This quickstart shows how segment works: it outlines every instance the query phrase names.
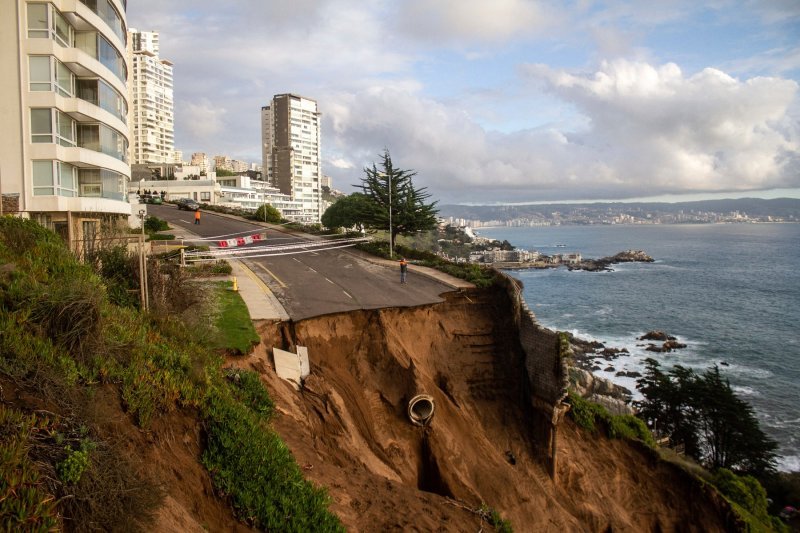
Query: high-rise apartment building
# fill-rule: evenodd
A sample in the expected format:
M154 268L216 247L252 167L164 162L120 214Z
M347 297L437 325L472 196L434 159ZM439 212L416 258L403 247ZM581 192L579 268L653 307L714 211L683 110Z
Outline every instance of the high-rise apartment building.
M264 172L267 180L286 194L302 204L302 222L319 223L322 213L321 190L320 182L321 174L320 156L321 140L321 114L318 110L316 101L293 94L282 94L274 96L269 106L262 107L262 153Z
M159 33L142 31L131 29L129 33L129 46L128 50L131 67L130 97L132 105L131 117L133 134L132 151L132 164L172 163L174 154L173 67L171 62L159 57Z
M206 153L201 152L197 152L192 154L191 158L190 165L199 167L201 173L205 175L209 170L209 159Z
M132 208L126 198L130 178L128 107L125 0L52 0L45 2L22 0L3 0L3 14L0 18L0 62L4 67L0 82L0 122L4 126L0 142L0 194L3 215L12 212L32 218L61 235L75 249L88 251L105 225L127 220Z

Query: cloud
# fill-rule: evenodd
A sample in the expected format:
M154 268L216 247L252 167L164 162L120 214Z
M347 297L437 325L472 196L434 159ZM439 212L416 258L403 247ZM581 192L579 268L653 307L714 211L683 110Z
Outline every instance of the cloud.
M419 170L418 180L444 199L489 199L520 200L628 197L670 192L738 190L798 185L798 85L788 77L797 73L797 45L787 38L793 31L779 16L797 20L795 4L789 1L764 7L756 1L734 9L728 0L699 5L688 0L651 3L581 0L557 6L542 0L407 0L399 3L382 0L241 0L227 4L208 0L137 0L128 7L131 27L161 31L161 55L175 63L176 144L187 153L199 151L261 162L260 109L274 94L294 92L317 100L323 115L323 171L333 176L339 189L358 181L362 167L372 163L385 146L401 166ZM744 19L758 26L741 42L762 42L761 48L745 47L711 62L691 43L661 51L651 43L676 41L702 27L706 18L711 26L739 30ZM681 62L694 70L689 75L676 65Z
M494 0L490 3L483 0L411 0L400 4L397 14L400 29L417 39L430 42L479 42L490 43L505 42L519 37L530 38L543 30L553 18L542 2L528 0Z
M400 166L419 170L419 182L447 199L459 199L467 196L505 200L620 198L672 193L752 190L800 185L797 173L800 132L790 109L797 104L798 83L790 80L762 77L741 81L712 68L687 77L676 64L655 65L619 60L603 64L596 72L580 74L533 64L524 69L525 74L586 117L586 127L578 131L564 131L554 128L529 129L506 133L487 131L463 111L414 93L381 87L335 96L327 127L336 131L332 149L353 154L356 168L372 162L385 146ZM331 168L331 174L353 184L359 175Z

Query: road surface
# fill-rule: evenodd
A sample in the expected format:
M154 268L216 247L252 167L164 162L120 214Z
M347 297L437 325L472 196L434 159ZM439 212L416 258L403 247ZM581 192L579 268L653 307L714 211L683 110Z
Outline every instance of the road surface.
M310 250L306 253L245 259L245 264L264 281L283 305L290 317L295 320L332 313L360 309L415 306L443 301L440 294L453 290L449 286L427 277L409 272L408 283L400 285L399 266L390 268L370 262L344 248L329 250ZM211 212L202 211L201 224L194 225L194 212L178 210L174 205L167 204L160 206L148 205L148 214L169 221L177 238L181 236L181 228L205 238L219 237L208 244L215 245L217 240L245 233L264 232L264 227L240 219L224 217ZM266 244L270 245L308 242L307 239L272 229L266 229Z

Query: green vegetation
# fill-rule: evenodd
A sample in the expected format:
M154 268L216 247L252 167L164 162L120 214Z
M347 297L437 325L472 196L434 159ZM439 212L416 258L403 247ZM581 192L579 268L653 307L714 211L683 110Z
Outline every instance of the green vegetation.
M166 221L154 216L148 216L144 223L144 228L146 233L150 234L155 233L161 231L165 231L170 229L168 224Z
M63 526L61 517L74 530L113 530L121 524L145 529L161 499L161 491L141 477L140 470L118 439L106 440L97 428L106 419L96 408L98 392L116 387L127 414L142 428L149 427L153 421L179 409L198 413L206 433L202 461L208 468L217 491L229 497L239 517L262 529L335 531L342 529L337 519L328 512L325 492L304 480L290 453L267 424L272 406L259 380L244 373L236 383L222 371L222 358L198 342L184 324L176 319L175 305L190 302L180 268L154 266L158 275L151 276L154 307L148 316L123 302L124 286L116 275L130 268L121 254L110 253L100 269L111 277L100 278L89 264L79 264L57 236L31 221L7 216L0 220L0 387L14 386L16 403L0 405L0 529L46 531Z
M26 415L19 411L0 404L0 528L4 531L31 531L44 532L53 530L58 524L58 513L56 503L41 478L40 472L30 453L30 440L35 432L46 430L49 421L34 415Z
M398 235L408 235L433 229L437 224L435 202L427 203L429 196L425 188L415 188L412 179L417 172L394 167L389 151L385 150L381 156L380 169L373 163L372 167L365 167L361 185L362 194L354 194L335 203L323 216L323 224L332 229L338 227L362 227L372 231L388 231L390 243L395 243Z
M260 342L260 338L253 325L246 306L239 293L232 290L232 281L215 282L215 295L217 311L214 325L216 331L211 340L213 348L226 350L236 354L248 354L254 346Z
M639 419L630 415L611 415L603 406L585 399L573 392L569 392L569 398L570 408L569 415L579 426L588 431L595 432L602 428L610 438L637 440L652 448L656 446L654 438L644 423Z
M721 468L714 472L712 480L713 485L732 503L738 515L747 523L747 531L756 532L789 531L788 527L777 518L769 515L767 493L757 479L751 476L739 476L727 469Z
M774 471L776 443L764 434L750 405L736 396L727 380L723 378L716 366L699 375L690 369L676 365L669 373L661 372L658 361L647 358L645 375L638 380L638 387L645 399L636 403L640 416L651 427L657 428L658 433L668 438L672 446L683 446L686 453L713 471L723 467L742 473L762 476Z
M399 245L395 250L394 258L404 257L419 265L437 269L453 276L470 282L480 288L492 286L496 281L498 273L490 268L482 267L476 264L462 263L452 263L430 252L416 250ZM356 247L377 257L390 258L388 242L382 241L373 241L359 245Z
M503 519L499 513L494 509L489 507L485 504L482 504L480 508L477 510L477 514L481 517L481 519L491 525L495 531L502 533L513 533L513 529L511 525L510 521Z
M249 216L250 219L269 223L278 224L282 222L282 214L275 208L268 204L261 204L253 215Z

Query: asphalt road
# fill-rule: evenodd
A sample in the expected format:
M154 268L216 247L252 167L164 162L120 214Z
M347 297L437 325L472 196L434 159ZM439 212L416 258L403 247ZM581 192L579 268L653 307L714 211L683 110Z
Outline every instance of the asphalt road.
M408 283L400 284L399 269L371 263L344 248L329 250L310 250L304 253L245 259L245 264L266 283L283 305L290 317L295 320L337 312L362 309L415 306L443 301L440 294L452 290L449 286L424 276L409 272ZM188 233L192 232L204 238L219 237L208 243L213 246L217 240L247 233L264 232L264 227L241 220L224 217L205 211L201 212L201 224L194 225L194 212L182 211L168 204L161 206L148 205L148 214L167 220L174 229L175 237L181 237L181 227L187 230L186 240L190 240ZM266 244L271 245L307 242L305 239L272 229L266 229Z

